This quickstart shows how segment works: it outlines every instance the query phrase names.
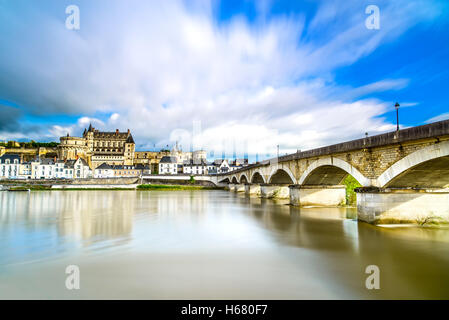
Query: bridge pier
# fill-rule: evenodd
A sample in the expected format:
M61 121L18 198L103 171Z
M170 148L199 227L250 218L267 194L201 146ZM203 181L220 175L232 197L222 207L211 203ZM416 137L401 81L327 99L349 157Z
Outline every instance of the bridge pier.
M237 192L245 192L245 184L236 184L234 188L234 191Z
M289 188L288 184L261 184L260 187L261 198L271 198L284 199L288 199L290 196Z
M256 184L252 183L252 184L247 183L246 185L245 183L245 194L248 195L260 195L261 193L261 188L260 184Z
M419 190L407 189L385 189L370 187L355 188L357 195L357 203L358 219L369 223L376 224L410 223L422 225L427 224L449 223L449 189L423 189Z
M346 202L346 189L344 185L328 185L330 186L322 185L289 185L290 193L290 202L292 205L303 206L335 206L344 205Z
M230 192L235 191L235 187L236 185L232 183L229 183L228 186Z

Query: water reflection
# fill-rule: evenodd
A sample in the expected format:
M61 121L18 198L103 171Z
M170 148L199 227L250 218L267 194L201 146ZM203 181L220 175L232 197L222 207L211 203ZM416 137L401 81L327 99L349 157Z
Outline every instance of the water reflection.
M449 298L449 231L441 229L403 228L380 228L357 222L355 208L301 208L290 206L284 201L275 201L220 191L181 191L177 192L119 191L44 191L40 192L0 192L0 283L8 287L9 292L17 297L27 294L39 299L40 289L21 290L22 276L38 269L41 276L46 275L55 286L49 285L46 293L56 297L64 296L53 276L66 261L82 264L93 289L98 281L110 285L102 291L86 290L81 297L106 298L284 298ZM364 286L366 265L377 264L381 270L381 291L368 291ZM124 287L128 288L126 297L120 295Z
M129 234L132 229L132 216L135 209L135 201L130 201L125 193L99 192L100 191L87 192L44 192L4 192L0 193L1 203L0 219L2 231L6 228L12 228L18 225L30 230L56 228L58 235L62 237L71 236L75 238L86 240L99 236L109 238Z

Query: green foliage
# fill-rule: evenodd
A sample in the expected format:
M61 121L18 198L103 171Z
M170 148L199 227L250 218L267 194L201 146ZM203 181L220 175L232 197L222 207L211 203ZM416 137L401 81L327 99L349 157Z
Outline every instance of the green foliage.
M350 175L346 175L348 176L344 179L343 183L346 187L346 204L348 205L352 205L356 204L356 193L354 192L354 188L361 187L361 185L355 178Z
M195 182L194 176L190 176L189 184L190 182L190 184L194 184Z
M31 190L36 191L51 190L51 186L45 185L23 185L25 186L9 187L11 188L8 190L14 191L20 191Z
M50 142L46 143L40 142L36 142L32 140L31 142L19 143L22 145L20 146L25 146L25 148L34 148L45 147L52 148L57 147L59 143L55 142Z
M81 187L77 188L66 188L50 189L53 191L135 191L135 188L127 188L123 187L111 188L84 188Z
M41 147L54 148L56 147L60 144L56 142L36 142L33 140L29 141L31 142L21 142L19 143L20 147L19 146L15 146L13 141L10 141L6 143L2 142L0 142L0 146L3 146L7 148L23 148L21 147L28 148L37 148Z

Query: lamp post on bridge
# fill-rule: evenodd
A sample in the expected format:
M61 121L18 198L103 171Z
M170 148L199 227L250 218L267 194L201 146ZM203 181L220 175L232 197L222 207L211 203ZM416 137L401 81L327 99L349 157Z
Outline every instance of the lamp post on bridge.
M399 131L399 121L398 112L400 105L397 101L395 105L397 120L397 131Z

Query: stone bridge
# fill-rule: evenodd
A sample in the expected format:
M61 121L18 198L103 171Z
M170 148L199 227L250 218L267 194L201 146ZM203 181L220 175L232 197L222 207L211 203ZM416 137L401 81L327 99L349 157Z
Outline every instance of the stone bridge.
M264 198L289 198L292 205L336 206L344 204L346 200L346 189L341 183L349 173L363 186L356 189L359 219L372 223L420 223L449 221L449 120L447 120L341 143L268 160L225 174L214 177L216 185L226 183L232 191L257 195Z

